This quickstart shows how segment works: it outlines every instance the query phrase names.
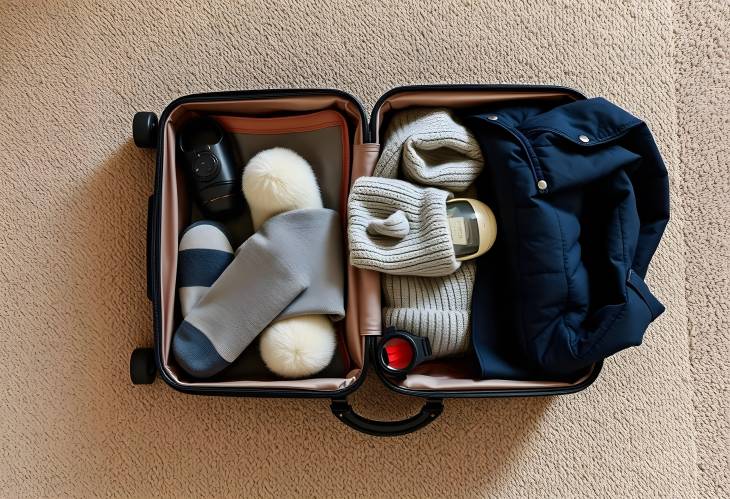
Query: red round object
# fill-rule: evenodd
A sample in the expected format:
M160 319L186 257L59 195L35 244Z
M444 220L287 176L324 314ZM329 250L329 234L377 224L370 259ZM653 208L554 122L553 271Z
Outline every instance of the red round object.
M387 358L386 362L388 367L398 370L405 369L412 363L414 357L413 344L402 338L393 338L387 342L384 348Z

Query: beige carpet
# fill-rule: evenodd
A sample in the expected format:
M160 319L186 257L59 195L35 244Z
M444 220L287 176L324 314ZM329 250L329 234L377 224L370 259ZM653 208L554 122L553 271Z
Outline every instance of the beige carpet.
M60 2L0 2L0 200L0 497L35 496L458 497L717 497L730 495L728 470L730 314L729 289L730 167L728 162L730 9L725 1L457 1L273 1L152 2L80 1ZM333 419L326 402L192 397L177 393L160 381L149 387L132 387L128 380L128 355L135 346L151 344L151 320L144 282L146 200L152 188L153 154L135 149L130 140L130 121L134 110L159 110L180 94L217 89L313 86L338 87L359 96L369 108L391 86L425 82L512 82L565 84L615 101L649 121L671 172L673 218L647 279L669 309L649 330L644 346L610 358L599 381L585 393L559 398L448 401L443 417L422 432L398 439L375 439L356 434ZM395 396L371 379L353 401L359 410L374 417L400 417L415 411L418 401Z

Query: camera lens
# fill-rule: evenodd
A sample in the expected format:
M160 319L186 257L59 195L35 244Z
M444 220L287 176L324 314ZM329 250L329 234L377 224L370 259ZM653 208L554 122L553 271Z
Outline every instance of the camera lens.
M202 180L206 180L216 176L218 171L218 159L212 154L207 152L197 153L193 166L193 171L196 176Z

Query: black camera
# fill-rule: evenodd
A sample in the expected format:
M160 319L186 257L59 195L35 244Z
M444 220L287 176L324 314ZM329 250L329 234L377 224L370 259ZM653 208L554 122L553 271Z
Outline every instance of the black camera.
M185 123L179 135L178 148L181 153L191 190L194 192L201 209L207 216L221 218L232 214L243 209L243 200L240 183L242 166L236 150L226 133L217 121L209 117L196 117Z

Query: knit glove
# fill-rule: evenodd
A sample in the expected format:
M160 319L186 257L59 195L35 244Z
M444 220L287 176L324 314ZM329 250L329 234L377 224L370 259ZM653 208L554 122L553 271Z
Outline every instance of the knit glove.
M433 188L421 188L401 180L376 177L360 177L353 185L348 204L348 226L350 257L352 265L360 268L401 275L442 276L450 274L460 267L456 258L446 215L446 201L452 196L449 192Z
M449 110L440 108L415 108L399 112L392 119L384 135L381 154L373 172L373 176L397 178L399 164L402 158L402 176L419 184L443 188L453 192L461 192L474 182L484 166L484 161L479 144L469 130L455 121Z

